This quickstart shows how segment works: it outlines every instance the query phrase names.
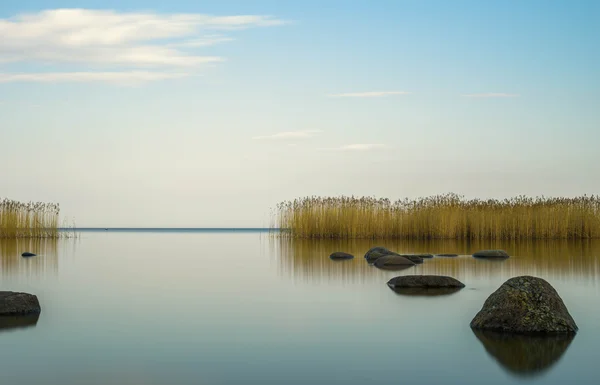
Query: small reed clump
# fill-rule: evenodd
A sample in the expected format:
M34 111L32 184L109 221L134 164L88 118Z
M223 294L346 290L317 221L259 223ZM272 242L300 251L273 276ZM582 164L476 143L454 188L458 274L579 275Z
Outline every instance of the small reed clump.
M412 200L400 200L393 202L388 199L379 199L368 197L308 197L280 203L275 211L275 222L283 235L295 238L356 238L455 239L496 239L500 240L535 239L583 239L600 238L600 196L585 196L572 198L520 197L501 200L467 200L457 194L446 194Z
M59 238L59 229L58 225L60 208L58 204L37 202L22 203L14 200L5 199L0 201L0 238Z

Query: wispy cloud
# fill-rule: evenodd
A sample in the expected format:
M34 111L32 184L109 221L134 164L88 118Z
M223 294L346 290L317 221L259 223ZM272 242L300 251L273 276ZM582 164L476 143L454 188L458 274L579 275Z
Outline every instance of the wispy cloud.
M402 95L407 95L411 92L401 91L373 91L369 92L361 92L349 93L331 94L327 97L338 98L369 98L382 97Z
M321 148L321 150L338 151L367 151L380 149L389 148L389 146L382 144L351 144L345 145L339 147L327 148Z
M72 76L63 76L64 81L74 78L96 80L103 72L96 77L89 75L82 77L78 74L86 70L104 70L117 71L140 80L139 72L151 67L158 72L172 72L177 68L196 69L204 64L224 61L222 57L200 55L196 49L230 41L230 37L215 33L215 31L231 31L249 28L282 25L285 21L268 16L255 15L217 16L198 14L161 14L149 12L122 12L107 10L68 9L57 9L19 15L6 19L0 19L0 63L15 62L34 64L68 65L77 69ZM44 74L31 74L30 81L46 81L49 77ZM171 75L162 76L144 76L145 81L173 77ZM20 75L3 74L4 79Z
M127 85L135 85L146 82L151 81L181 78L189 75L184 73L149 72L145 71L127 71L125 72L86 72L42 73L0 74L0 83L21 82L41 82L46 83L69 82L102 82Z
M473 94L465 94L461 96L472 98L508 98L519 97L519 95L517 94L505 93L477 93Z
M269 135L257 136L253 137L253 139L258 140L270 139L275 140L298 139L302 139L311 138L318 135L323 132L319 130L305 130L301 131L290 131L277 133Z

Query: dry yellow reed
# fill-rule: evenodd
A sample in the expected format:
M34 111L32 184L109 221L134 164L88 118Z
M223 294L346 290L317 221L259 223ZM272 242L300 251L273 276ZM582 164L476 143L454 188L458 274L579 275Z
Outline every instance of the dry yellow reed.
M24 203L8 199L0 200L0 238L55 238L59 237L58 222L60 209L58 204L37 202L32 202Z
M406 199L393 202L388 199L379 199L368 197L308 197L280 203L274 213L277 226L282 230L281 235L297 238L371 238L446 239L581 239L600 238L600 196L583 196L572 198L553 198L539 197L533 198L522 196L501 200L468 200L456 194L446 194L411 200Z

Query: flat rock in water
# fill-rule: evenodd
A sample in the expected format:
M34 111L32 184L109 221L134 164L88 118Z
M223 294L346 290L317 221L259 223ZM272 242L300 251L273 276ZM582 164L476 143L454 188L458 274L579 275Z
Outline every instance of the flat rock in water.
M29 252L24 252L23 254L22 252L22 257L31 257L36 256L36 254Z
M395 254L394 252L394 255L398 255L410 260L416 264L420 264L423 263L423 259L421 256L412 254Z
M330 255L330 259L337 260L342 260L353 259L354 257L353 255L343 252L335 252Z
M520 276L508 280L486 300L482 308L469 325L474 329L502 332L527 334L577 333L578 328L562 300L554 288L546 281L540 278L529 276Z
M413 254L421 258L427 259L432 258L434 258L434 255L432 254Z
M407 268L415 265L415 263L410 260L399 255L386 255L375 260L374 264L377 268L391 270L397 270Z
M393 278L387 283L390 288L465 288L464 284L454 278L446 276L428 275L411 275L407 276L401 276Z
M509 258L509 255L503 250L483 250L477 252L473 254L473 257L478 258Z
M384 256L388 255L393 254L391 251L386 248L382 247L373 247L367 251L364 257L369 263L372 263L377 259Z
M458 254L451 254L446 253L442 254L436 254L437 257L458 257Z
M35 295L25 293L6 291L0 291L0 316L13 315L23 315L38 314L41 312L41 308L38 299Z

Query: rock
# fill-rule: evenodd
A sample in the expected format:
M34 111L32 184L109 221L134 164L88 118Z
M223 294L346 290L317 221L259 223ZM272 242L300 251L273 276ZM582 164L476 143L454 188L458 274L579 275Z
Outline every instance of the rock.
M458 254L436 254L437 257L458 257Z
M473 254L473 257L478 258L509 258L509 254L502 250L483 250L477 252Z
M336 260L344 260L353 259L354 257L353 255L343 252L335 252L330 255L330 257L331 259Z
M417 256L425 259L434 258L434 255L432 254L414 254Z
M392 252L386 248L382 247L374 247L370 249L369 249L365 255L364 257L369 263L373 263L375 260L379 258L387 255L392 254Z
M36 254L29 252L24 252L23 254L22 252L22 257L31 257L36 256Z
M407 268L415 265L415 263L410 260L399 255L386 255L375 260L374 264L377 268L391 270L397 270Z
M22 315L39 314L41 310L38 298L34 295L23 293L7 291L0 291L0 316L15 315Z
M393 278L387 283L390 288L465 288L464 284L454 278L446 276L428 275L411 275L407 276L401 276Z
M417 255L411 254L398 254L394 253L394 255L398 255L410 260L411 261L416 264L422 264L423 262L423 258Z
M578 328L562 300L554 288L546 281L540 278L528 276L520 276L508 280L500 288L490 295L479 312L471 322L470 326L474 329L525 334L542 333L576 333Z
M516 375L529 377L533 375L540 375L549 369L558 362L569 346L575 335L571 334L536 335L509 334L478 330L473 330L476 336L483 345L488 354L494 358L507 371Z
M459 281L451 277L430 275L413 275L411 276L403 276L392 278L387 284L392 290L398 294L405 295L436 296L453 294L466 286Z

